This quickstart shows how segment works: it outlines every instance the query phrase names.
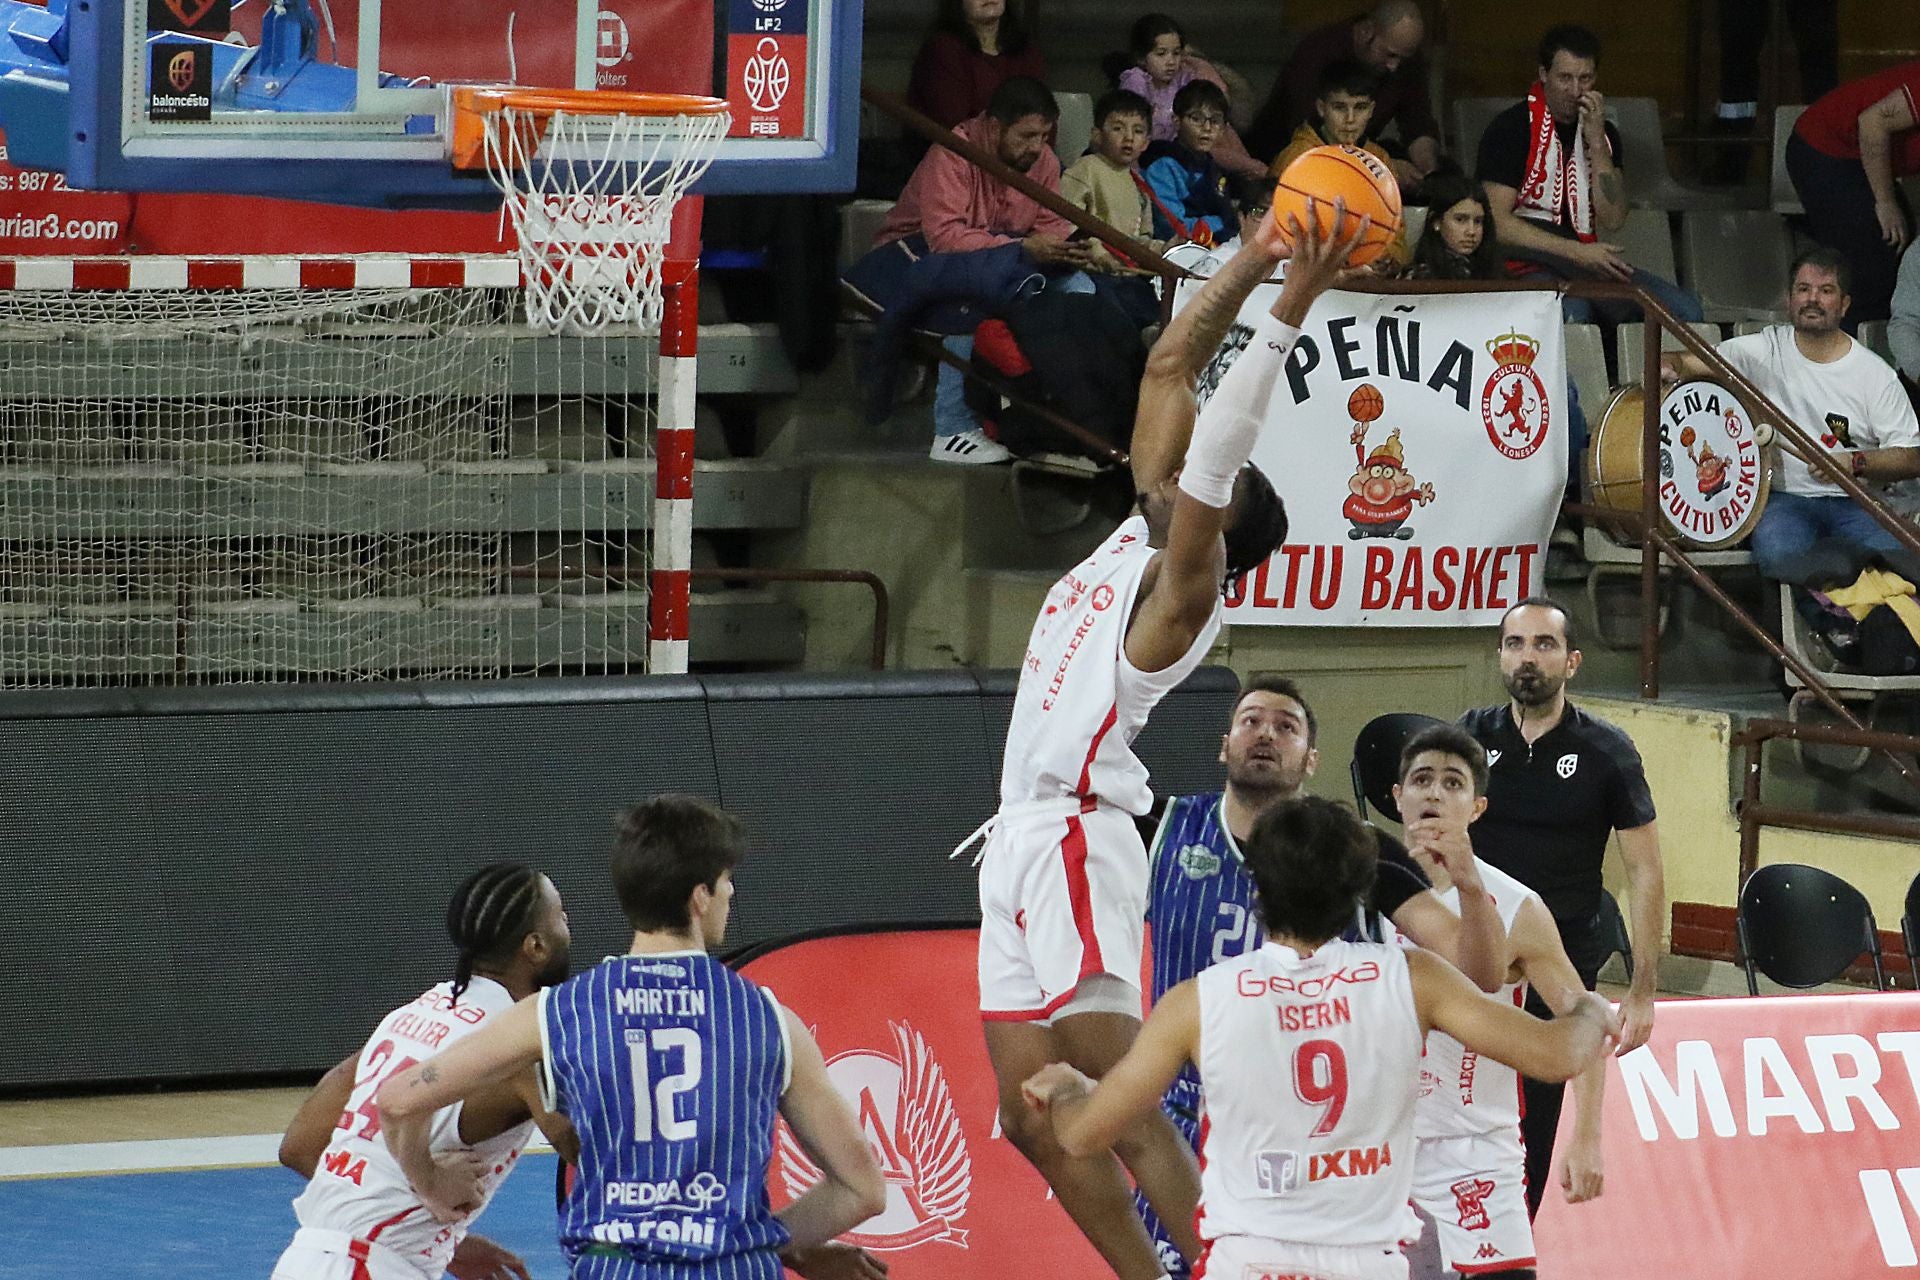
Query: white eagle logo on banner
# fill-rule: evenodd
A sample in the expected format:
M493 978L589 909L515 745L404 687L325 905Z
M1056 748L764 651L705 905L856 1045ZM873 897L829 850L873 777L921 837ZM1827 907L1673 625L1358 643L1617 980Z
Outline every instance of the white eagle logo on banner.
M847 1241L874 1251L904 1250L932 1240L966 1247L967 1231L954 1224L966 1213L971 1193L971 1159L945 1076L923 1036L908 1024L889 1022L895 1041L896 1056L865 1048L840 1053L826 1063L829 1077L852 1107L881 1167L886 1186L886 1208L845 1235ZM822 1172L806 1155L783 1120L776 1127L781 1182L788 1196L796 1198L822 1178Z

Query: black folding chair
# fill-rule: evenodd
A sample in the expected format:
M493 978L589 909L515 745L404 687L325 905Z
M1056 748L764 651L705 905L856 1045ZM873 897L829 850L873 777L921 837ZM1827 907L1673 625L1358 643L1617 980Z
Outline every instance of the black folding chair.
M1634 971L1634 957L1629 934L1619 903L1611 892L1603 888L1597 918L1602 940L1606 947L1602 961L1616 953L1621 956L1627 980L1632 982Z
M1915 955L1920 949L1920 874L1917 874L1910 885L1905 898L1902 930L1906 954L1916 990L1920 990L1920 958Z
M1390 713L1375 718L1366 724L1356 737L1349 771L1357 810L1364 820L1369 806L1391 820L1399 823L1401 817L1392 795L1393 786L1399 781L1400 757L1407 743L1419 732L1447 722L1420 713Z
M1783 862L1762 867L1750 876L1741 891L1736 920L1739 945L1751 995L1758 995L1756 969L1781 985L1807 989L1840 978L1864 951L1870 956L1877 990L1886 990L1881 948L1873 915L1866 898L1848 882L1819 868Z

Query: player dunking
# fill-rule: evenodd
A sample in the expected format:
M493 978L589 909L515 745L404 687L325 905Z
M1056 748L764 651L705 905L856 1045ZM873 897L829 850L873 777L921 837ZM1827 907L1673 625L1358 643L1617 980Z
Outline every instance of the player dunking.
M634 933L630 951L518 1004L438 1058L391 1077L376 1095L387 1141L399 1163L444 1213L462 1204L473 1188L436 1172L427 1137L434 1112L540 1065L542 1086L576 1124L580 1139L578 1174L560 1211L560 1242L575 1280L781 1280L783 1258L813 1249L885 1208L884 1185L877 1163L853 1116L832 1084L812 1034L767 991L707 955L724 938L744 836L735 819L695 796L660 796L637 807L624 820L611 858L614 887ZM825 1177L777 1215L770 1207L766 1182L777 1111ZM844 1250L834 1275L878 1277L886 1270L859 1250Z
M1201 1152L1205 1174L1197 1229L1207 1243L1197 1273L1220 1277L1285 1276L1308 1280L1405 1280L1408 1266L1399 1246L1413 1224L1407 1205L1413 1179L1415 1095L1425 1034L1438 1028L1474 1050L1542 1078L1566 1080L1595 1060L1620 1028L1605 1000L1584 991L1562 1017L1546 1023L1483 995L1447 962L1416 948L1336 941L1372 880L1378 845L1348 809L1318 797L1284 802L1261 817L1243 851L1258 886L1269 940L1255 952L1214 965L1161 1000L1129 1053L1097 1084L1067 1064L1050 1064L1025 1084L1025 1096L1068 1153L1081 1157L1110 1148L1143 1115L1157 1114L1161 1096L1187 1061L1199 1066L1205 1099Z
M1200 1187L1192 1156L1164 1116L1144 1114L1121 1135L1114 1155L1068 1156L1020 1101L1021 1083L1047 1062L1064 1061L1098 1078L1119 1061L1139 1030L1141 957L1148 861L1133 819L1150 807L1147 772L1130 747L1155 704L1199 664L1222 623L1224 587L1262 563L1286 537L1286 511L1266 477L1248 463L1281 368L1312 303L1331 285L1368 225L1337 206L1331 233L1291 226L1295 248L1281 294L1196 420L1195 386L1248 296L1279 262L1271 219L1172 321L1153 349L1140 393L1131 461L1140 512L1053 587L1030 636L1005 751L999 810L981 856L979 981L987 1047L997 1080L1003 1132L1042 1174L1072 1218L1122 1280L1153 1280L1163 1274L1120 1165L1124 1164L1163 1221L1178 1224L1175 1242L1190 1257L1199 1247L1188 1221Z
M381 1139L374 1094L382 1081L496 1021L514 1002L567 977L570 934L561 898L549 878L525 867L501 863L476 871L454 893L447 911L447 930L459 953L454 977L387 1015L360 1051L331 1070L301 1107L282 1142L280 1161L311 1179L293 1205L301 1226L273 1272L275 1280L431 1280L450 1270L457 1277L527 1276L520 1258L467 1230L513 1165L537 1123L562 1154L572 1154L572 1126L540 1105L534 1073L522 1070L465 1103L431 1115L427 1131L433 1178L477 1185L461 1213L442 1222L415 1192Z

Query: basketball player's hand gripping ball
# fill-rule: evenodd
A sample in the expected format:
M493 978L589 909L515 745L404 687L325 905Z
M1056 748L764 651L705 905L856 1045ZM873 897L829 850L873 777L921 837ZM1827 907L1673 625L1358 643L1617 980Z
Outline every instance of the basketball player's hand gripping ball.
M1372 263L1384 253L1399 234L1402 222L1402 207L1398 183L1386 165L1368 151L1347 145L1328 145L1310 149L1291 163L1277 182L1270 209L1274 224L1288 243L1294 239L1293 225L1304 227L1317 220L1321 232L1330 238L1338 238L1334 228L1336 208L1365 219L1369 225L1345 258L1345 266L1360 267Z

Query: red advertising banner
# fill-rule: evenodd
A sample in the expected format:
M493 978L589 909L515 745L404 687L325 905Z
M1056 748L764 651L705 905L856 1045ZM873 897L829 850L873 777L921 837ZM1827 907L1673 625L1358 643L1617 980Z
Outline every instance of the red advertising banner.
M1667 1280L1671 1277L1794 1277L1798 1280L1857 1280L1920 1273L1920 996L1888 993L1856 996L1663 1001L1650 1044L1610 1064L1604 1137L1605 1193L1599 1200L1570 1207L1556 1188L1549 1189L1535 1228L1543 1280ZM1563 1143L1572 1107L1563 1116Z
M0 133L0 256L79 256L121 253L127 246L134 203L127 194L82 191L68 188L64 174L17 168L8 161L3 137Z
M977 1013L976 930L958 929L841 936L795 942L748 962L740 972L764 985L814 1030L832 1078L854 1109L887 1179L887 1209L844 1237L886 1258L892 1280L1005 1280L1010 1276L1102 1276L1109 1272L1051 1197L1043 1180L998 1132L996 1092ZM782 1124L769 1178L775 1207L789 1203L818 1176Z

